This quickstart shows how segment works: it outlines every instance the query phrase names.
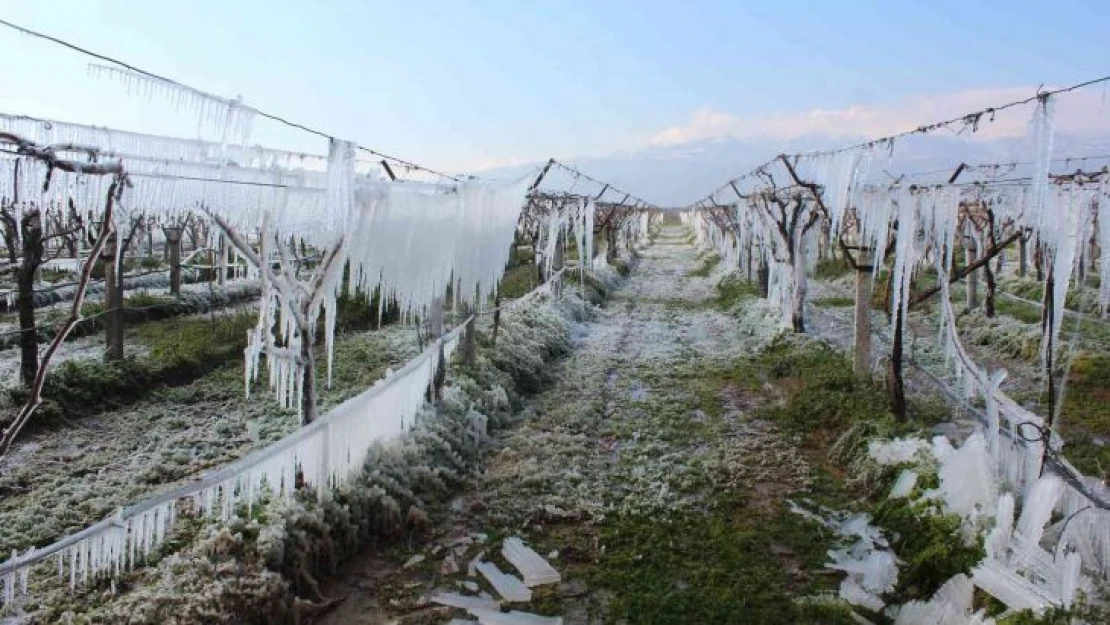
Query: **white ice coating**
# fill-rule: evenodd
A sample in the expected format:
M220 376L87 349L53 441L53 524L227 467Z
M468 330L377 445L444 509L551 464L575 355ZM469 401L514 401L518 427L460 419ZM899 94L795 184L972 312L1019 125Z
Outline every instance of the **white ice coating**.
M351 288L360 287L367 296L380 286L384 299L395 298L403 310L419 312L453 283L458 302L472 302L479 288L483 298L493 294L506 265L531 175L509 183L462 182L452 188L424 187L399 183L365 183L356 189L354 206L357 214L348 227L350 235L349 256L352 268Z
M361 472L371 447L391 442L411 427L435 374L441 343L447 357L453 353L467 320L393 374L357 396L341 404L315 422L254 453L191 484L120 511L108 519L46 548L17 555L0 566L0 580L4 580L4 604L13 600L17 590L24 592L29 571L51 553L56 557L56 573L73 587L103 575L115 576L142 563L168 538L180 504L186 503L195 513L226 520L238 513L239 506L251 507L266 490L282 498L292 498L299 476L305 485L316 489L321 498L331 489L347 483Z
M1049 345L1055 345L1065 317L1064 312L1068 287L1082 247L1090 230L1091 205L1097 200L1099 190L1090 188L1073 188L1053 184L1043 198L1043 210L1053 213L1052 219L1042 219L1040 239L1046 257L1053 284L1052 296L1053 322L1044 335L1041 348L1042 358L1046 357Z
M1045 422L1001 391L1006 371L985 369L972 360L958 337L948 280L939 279L940 334L953 374L969 400L983 400L983 426L958 449L941 437L931 449L939 467L941 485L935 495L966 520L965 533L987 532L987 558L974 570L973 583L1015 609L1066 606L1090 583L1088 576L1110 580L1110 514L1076 488L1076 480L1097 499L1110 499L1106 485L1095 478L1083 477L1058 456L1046 467L1046 445L1059 452L1063 441L1053 432L1043 436ZM856 244L871 247L878 258L892 255L892 312L907 309L911 272L930 262L941 277L949 274L962 207L989 206L998 225L1009 222L1026 231L1027 240L1038 240L1055 288L1050 293L1056 316L1044 335L1044 346L1058 339L1068 286L1080 258L1100 266L1102 275L1110 274L1110 198L1105 177L1096 184L1048 177L1052 153L1054 100L1039 101L1031 123L1035 164L1031 185L981 189L973 185L943 184L908 187L898 183L862 184L874 154L857 150L802 161L801 177L820 186L834 233L854 216ZM781 304L795 281L770 226L758 208L741 201L728 231L700 211L685 217L699 244L727 253L753 244L758 250L754 261L765 260L771 270L769 298ZM928 604L915 605L902 616L912 623L915 609L930 622L987 622L984 616L970 613L966 579L958 581ZM894 463L914 460L923 443L904 441L871 446L875 460ZM841 591L858 601L874 600L858 578ZM891 495L912 493L911 472L905 472ZM1102 283L1098 299L1104 311L1110 303L1110 279ZM982 232L970 230L981 250L990 244ZM1085 244L1092 236L1099 244L1099 258ZM1022 512L1015 525L1015 508ZM741 266L747 254L738 254ZM1046 528L1051 518L1061 519Z
M265 169L211 162L212 150L193 150L199 142L188 142L176 156L196 161L123 158L131 183L119 205L119 220L142 214L161 220L176 219L199 209L219 218L249 245L261 244L260 259L267 263L286 254L291 236L323 256L338 248L338 255L321 281L294 279L292 259L274 276L263 270L264 294L258 327L251 335L245 374L248 385L258 374L258 357L267 354L271 386L284 406L299 406L305 368L299 361L300 335L315 329L319 313L325 311L327 360L330 381L333 352L335 302L343 268L349 261L353 269L349 287L370 297L376 287L383 291L382 304L394 298L406 313L420 313L434 297L442 295L453 281L457 301L472 301L480 286L482 298L494 292L506 262L530 176L507 184L466 182L450 187L409 182L387 183L356 174L355 145L344 141L331 141L326 171L285 170L273 162ZM54 172L49 192L42 194L45 167L23 158L17 190L10 175L0 175L0 193L57 205L74 196L80 210L98 210L103 204L109 179ZM169 154L170 139L131 138L129 147L141 153ZM592 249L592 207L582 215L582 249ZM8 122L44 132L42 123L12 118ZM115 134L80 130L81 138L105 140ZM0 173L13 167L14 159L0 158Z
M222 145L230 142L245 144L249 138L255 116L253 109L243 106L240 101L221 98L163 79L121 67L89 63L89 75L121 82L129 94L145 97L149 99L158 98L163 99L176 109L196 114L198 138L208 135L218 137Z
M1051 163L1054 135L1055 112L1056 108L1055 99L1047 97L1038 101L1031 124L1034 156L1034 167L1030 189L1030 215L1031 225L1038 231L1052 226L1053 217L1046 209L1046 200L1049 181L1048 176Z
M919 477L917 472L910 470L903 470L892 487L888 497L892 499L905 498L911 494L916 484Z
M942 585L928 602L912 601L900 607L894 625L994 625L995 620L987 616L985 610L973 611L973 600L974 586L966 575L960 574L955 576Z
M1097 196L1097 219L1099 248L1101 253L1099 268L1100 276L1110 276L1110 178L1104 178L1100 186ZM1100 281L1099 300L1100 311L1104 318L1110 305L1110 279L1104 279Z

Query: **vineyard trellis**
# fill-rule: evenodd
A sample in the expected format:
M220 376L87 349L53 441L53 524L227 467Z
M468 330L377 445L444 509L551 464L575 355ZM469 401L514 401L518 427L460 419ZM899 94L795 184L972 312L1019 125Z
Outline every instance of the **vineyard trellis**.
M564 249L573 232L584 271L591 264L595 214L604 216L599 227L631 244L649 223L629 217L644 212L644 206L610 202L594 207L609 187L590 197L564 195L556 206L547 201L554 193L536 190L541 180L533 174L506 186L468 181L449 186L356 178L352 144L333 141L325 172L284 174L270 166L264 174L237 166L232 177L176 175L192 168L214 166L153 157L73 166L57 156L74 151L92 160L111 152L67 143L46 148L10 134L18 148L0 163L25 172L6 189L22 211L60 201L72 206L83 198L99 197L98 185L78 176L111 173L119 178L106 189L109 205L99 216L100 236L85 258L70 319L44 357L34 389L40 391L51 353L80 318L81 303L92 273L120 219L134 227L135 208L174 224L207 216L263 283L261 314L247 351L247 386L258 370L257 357L266 354L271 385L287 405L299 405L306 426L275 445L180 491L122 511L105 521L44 549L32 550L1 565L8 602L34 565L55 554L75 582L135 564L138 552L147 553L170 531L178 500L193 498L206 515L218 505L228 515L239 499L256 497L264 485L288 494L297 480L321 492L360 470L368 448L403 431L457 342L463 326L441 337L399 373L320 419L315 419L313 340L317 315L323 312L330 373L335 303L344 266L351 272L347 287L367 294L378 289L413 315L427 315L446 290L476 311L495 291L515 234L544 215L541 238ZM38 404L34 399L4 433L5 450ZM164 150L173 140L144 136L132 148L140 150L149 142ZM256 223L261 220L256 244L239 233ZM45 168L27 172L27 157L40 156ZM36 174L53 181L30 196ZM307 280L299 272L308 254L315 257ZM563 271L548 261L547 277L557 280ZM110 259L113 273L121 268L119 247ZM253 184L266 177L282 181L278 185ZM395 241L409 242L399 255ZM454 245L434 247L446 239L457 241ZM52 169L56 169L74 176L62 179ZM317 467L318 462L343 465Z
M1105 316L1110 294L1110 168L1053 172L1052 163L1086 164L1103 156L1052 157L1055 99L1073 90L1108 81L1108 77L1053 91L1040 91L1033 97L839 149L779 156L720 187L683 213L702 245L716 249L724 260L750 275L756 266L763 294L779 304L783 320L797 332L805 332L806 276L820 258L839 250L856 271L856 370L870 371L870 283L886 272L887 311L893 334L887 368L887 385L893 412L906 418L903 375L903 331L910 309L939 294L940 331L948 362L964 397L979 397L983 402L981 430L991 473L963 476L968 493L997 484L1012 490L999 501L981 501L984 511L999 511L985 560L973 571L972 583L1015 609L1070 606L1082 584L1081 570L1100 579L1110 579L1110 492L1100 480L1082 475L1062 457L1063 440L1055 428L1061 368L1055 360L1069 283L1082 266L1100 268L1099 306ZM1046 382L1046 414L1042 417L1019 405L1000 389L1006 373L976 364L964 348L956 328L949 285L966 278L969 308L978 306L979 272L986 280L985 314L994 316L996 281L992 264L1011 245L1018 244L1024 276L1027 245L1034 245L1033 261L1044 284L1040 361ZM981 165L959 164L948 170L890 175L882 162L892 162L896 143L906 137L947 129L975 131L999 112L1032 104L1032 161ZM1053 539L1054 552L1046 552L1039 539L1053 509L1067 519ZM937 286L916 293L911 287L913 274L925 268L935 271ZM1015 496L1024 506L1015 528L1013 500ZM967 256L961 268L956 263L956 250L962 248ZM1019 168L1032 165L1027 176L1014 175ZM960 180L972 173L986 174L973 181Z
M182 489L120 511L108 519L43 549L32 549L0 565L4 603L26 589L31 568L54 554L73 584L132 566L167 536L182 500L191 500L202 515L231 515L240 501L254 501L265 487L287 496L297 487L312 487L321 495L361 471L370 448L403 433L429 390L442 382L442 370L467 323L446 334L433 327L429 347L396 374L318 419L315 413L315 337L321 312L330 383L338 296L377 298L380 307L391 301L407 317L438 326L446 292L456 306L481 314L485 301L494 300L495 332L502 310L498 285L517 234L526 230L544 241L544 279L558 281L563 273L561 256L573 235L582 272L592 266L595 217L599 215L611 249L618 236L629 245L644 233L649 221L628 218L652 208L629 194L614 202L618 190L552 158L542 170L503 184L447 174L348 142L246 105L240 100L222 98L81 49L116 66L91 66L90 72L154 97L163 97L196 113L198 128L216 135L217 141L189 140L0 114L0 139L9 149L0 150L0 193L13 217L55 211L57 224L75 224L65 249L82 268L70 316L38 367L30 401L3 433L3 450L7 449L38 406L50 356L81 317L81 304L95 265L103 261L110 334L121 335L123 255L142 228L151 249L159 226L169 262L171 291L180 293L181 239L189 232L194 250L210 247L222 281L231 252L238 256L263 285L257 326L249 334L244 375L248 394L265 355L270 386L284 405L299 409L304 426L279 442ZM247 145L255 116L270 118L328 140L326 157ZM601 190L552 202L559 178L572 190L582 181ZM34 278L19 289L20 308L33 318ZM435 177L432 181L399 179L389 163ZM100 234L82 261L83 233L94 222ZM45 258L35 247L38 262L22 266L32 277ZM106 197L108 206L98 210L95 199ZM37 334L22 331L28 345ZM96 177L114 175L109 186ZM548 281L536 293L550 290Z

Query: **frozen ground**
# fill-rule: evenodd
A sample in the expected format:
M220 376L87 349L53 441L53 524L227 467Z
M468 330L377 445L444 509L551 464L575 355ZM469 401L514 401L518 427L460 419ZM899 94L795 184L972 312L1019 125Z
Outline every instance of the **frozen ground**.
M552 561L563 573L563 582L547 593L568 624L602 622L607 596L586 586L587 572L573 573L600 548L597 527L610 518L647 518L703 509L710 494L741 484L767 498L766 508L804 487L811 475L805 457L769 424L751 418L752 398L739 388L719 388L700 379L719 376L736 361L755 354L779 333L775 311L761 301L749 300L738 316L717 308L714 286L720 276L691 276L704 262L678 227L663 230L641 256L638 266L593 319L572 329L575 349L561 365L557 383L528 402L519 422L499 433L480 481L453 501L449 515L435 531L433 541L391 558L371 549L349 566L328 594L348 598L321 623L446 623L441 611L427 604L427 596L437 588L456 590L467 580L465 563L483 549L495 555L496 545L471 544L449 549L443 546L475 533L498 537L520 535L533 541L541 555L560 554ZM416 553L427 557L427 565L398 572L398 565ZM448 555L464 565L459 575L442 574L453 567L441 561Z
M279 408L261 383L248 401L244 397L241 364L231 363L185 386L165 389L135 404L22 435L0 466L0 552L42 545L101 520L120 506L136 503L145 496L188 481L214 467L228 463L283 436L298 425L297 415ZM339 338L335 359L340 362L333 389L322 391L321 408L326 409L370 386L389 367L403 363L418 353L413 329L389 325L383 329ZM65 345L71 356L79 357L83 350L95 357L102 337L91 337Z

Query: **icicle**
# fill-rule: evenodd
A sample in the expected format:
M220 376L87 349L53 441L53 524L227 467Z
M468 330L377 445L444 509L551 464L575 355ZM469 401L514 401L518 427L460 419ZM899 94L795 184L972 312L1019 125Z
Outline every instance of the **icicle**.
M95 77L104 77L121 81L129 92L144 91L148 94L161 96L176 107L190 109L196 114L199 136L208 131L221 138L221 142L225 144L229 136L242 146L248 142L254 118L254 110L244 106L239 101L218 97L167 80L121 67L91 63L88 72Z
M1104 176L1096 196L1097 206L1097 224L1099 228L1100 270L1099 305L1101 314L1105 318L1110 307L1110 176Z
M1034 169L1031 184L1030 210L1032 221L1037 231L1043 230L1047 223L1051 223L1052 216L1047 215L1045 200L1048 187L1048 174L1051 162L1054 136L1055 100L1047 95L1038 100L1032 123L1033 131Z
M943 498L947 508L965 518L972 519L987 515L994 515L998 497L998 488L992 459L988 451L986 442L982 434L976 433L971 436L955 453L940 463L938 474L940 481L939 493Z

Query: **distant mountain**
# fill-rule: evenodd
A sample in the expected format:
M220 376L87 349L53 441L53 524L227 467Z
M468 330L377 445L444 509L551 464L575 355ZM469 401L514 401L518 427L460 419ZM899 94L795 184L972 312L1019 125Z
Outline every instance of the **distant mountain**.
M835 148L861 141L817 135L811 135L787 141L744 139L732 137L709 139L674 145L654 146L602 156L560 160L588 174L660 206L683 207L703 197L730 179L748 171L778 154ZM978 139L975 135L961 136L931 134L908 137L896 142L893 159L881 167L892 174L953 169L960 163L1028 162L1035 158L1029 138ZM1095 135L1056 135L1054 142L1053 158L1110 155L1110 133ZM483 178L517 178L543 163L530 164L475 172ZM1098 169L1110 162L1110 158L1103 158L1082 164L1059 162L1053 164L1053 170ZM545 187L565 190L570 182L556 174L549 177Z

